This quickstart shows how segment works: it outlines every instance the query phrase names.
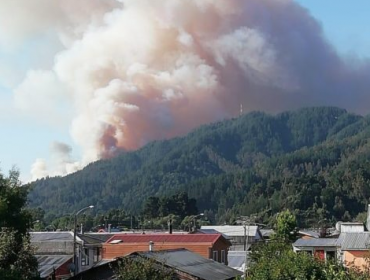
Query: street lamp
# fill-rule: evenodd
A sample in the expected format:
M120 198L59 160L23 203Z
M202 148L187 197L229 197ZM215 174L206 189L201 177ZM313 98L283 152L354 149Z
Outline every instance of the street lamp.
M30 226L30 230L29 228L30 231L34 231L34 225L40 222L40 220L36 220L32 222Z
M195 215L193 216L192 219L193 224L194 228L193 226L193 231L197 230L196 229L196 219L200 217L203 217L204 215L204 213L199 213L201 214ZM189 229L190 231L190 228Z
M76 247L77 223L77 216L84 211L90 209L94 208L93 204L92 206L91 204L90 206L83 208L76 212L76 214L74 216L74 231L73 248L73 259L74 269L73 274L76 275L77 267Z

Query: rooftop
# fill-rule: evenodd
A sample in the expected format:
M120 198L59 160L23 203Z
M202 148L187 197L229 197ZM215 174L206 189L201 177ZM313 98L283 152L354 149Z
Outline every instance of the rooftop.
M85 233L83 234L77 234L77 236L81 239L87 244L94 244L103 243L107 241L109 239L115 235L112 233Z
M223 238L221 234L115 234L112 238L108 239L106 243L115 243L120 240L124 243L147 243L151 241L155 243L156 242L181 243L203 243L201 242L208 243L206 242L212 243L216 242L219 238Z
M218 232L228 236L244 236L245 232L248 236L252 236L254 237L258 235L258 226L253 225L247 226L246 227L238 225L238 226L227 225L223 225L221 226L203 226L202 225L201 230L214 230L218 231Z
M223 280L232 279L238 276L242 275L242 272L231 268L225 265L209 259L204 258L197 254L191 252L185 249L173 249L175 250L156 251L152 252L138 253L137 254L165 263L165 265L199 278L199 279L210 280Z
M38 263L38 269L41 278L45 278L51 275L53 271L53 270L58 268L67 262L72 260L73 255L36 255L36 256Z
M338 241L341 245L341 249L344 250L369 250L370 240L370 232L360 232L356 233L341 233L338 239Z
M30 232L31 240L31 242L37 242L56 241L73 241L73 232L65 231L67 232Z
M337 238L320 238L302 239L303 238L299 239L292 245L295 247L339 247L340 245Z

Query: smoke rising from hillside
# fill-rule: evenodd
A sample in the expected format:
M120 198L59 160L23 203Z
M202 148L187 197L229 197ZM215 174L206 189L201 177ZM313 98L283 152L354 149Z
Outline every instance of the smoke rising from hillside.
M344 61L323 37L322 27L302 7L290 0L136 0L104 1L95 0L89 3L92 13L87 14L84 9L73 9L75 1L60 1L61 9L56 9L52 20L48 19L57 31L64 48L55 54L55 64L49 76L43 71L34 71L27 78L27 83L32 84L31 78L40 81L37 74L56 78L73 104L75 113L71 126L71 135L83 151L82 161L73 165L82 167L91 161L112 156L119 150L134 150L153 140L168 138L185 134L198 125L238 115L240 103L246 111L259 110L274 112L306 106L321 105L339 106L361 113L367 112L370 83L368 76L370 64L362 61ZM30 96L23 88L17 96L17 102L24 105L21 100ZM48 87L55 92L51 85L44 85L43 90ZM70 172L65 168L63 174ZM47 0L44 5L51 5Z

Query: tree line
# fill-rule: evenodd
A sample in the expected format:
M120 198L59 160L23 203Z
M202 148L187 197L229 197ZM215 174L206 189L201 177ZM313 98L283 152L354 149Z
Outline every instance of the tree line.
M370 134L370 118L351 114L342 109L330 107L320 107L282 113L274 116L259 112L254 112L240 117L200 127L186 136L164 141L152 142L138 151L123 153L109 160L102 160L92 164L80 171L65 177L48 178L36 181L30 194L30 206L39 206L46 211L46 219L50 221L72 213L80 208L93 204L97 210L105 213L111 209L122 209L134 216L139 216L148 198L170 196L183 192L187 193L190 199L196 199L199 212L205 212L217 223L231 223L240 215L258 214L260 222L272 223L274 215L286 207L292 210L296 215L300 226L317 226L316 221L324 220L331 224L339 220L345 221L362 219L370 197L370 168L368 160L370 153L368 141ZM149 211L154 211L152 216L167 216L165 206L158 205ZM156 206L155 198L151 203Z

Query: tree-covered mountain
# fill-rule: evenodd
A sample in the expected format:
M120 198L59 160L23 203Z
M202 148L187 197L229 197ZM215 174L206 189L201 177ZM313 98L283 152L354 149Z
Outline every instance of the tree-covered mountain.
M254 112L240 117L200 127L184 137L150 143L141 149L133 152L123 153L114 158L93 163L80 171L65 177L48 178L36 181L29 196L32 206L41 206L50 217L68 214L87 205L94 204L96 211L105 211L111 208L122 208L132 213L140 213L144 201L151 196L171 195L185 190L191 198L197 199L198 209L214 215L219 222L234 216L258 213L263 222L286 207L295 211L301 224L311 224L323 219L336 220L346 220L356 217L358 213L365 211L370 198L370 144L368 140L370 136L370 118L351 114L341 109L329 107L318 107L272 115L259 112Z

